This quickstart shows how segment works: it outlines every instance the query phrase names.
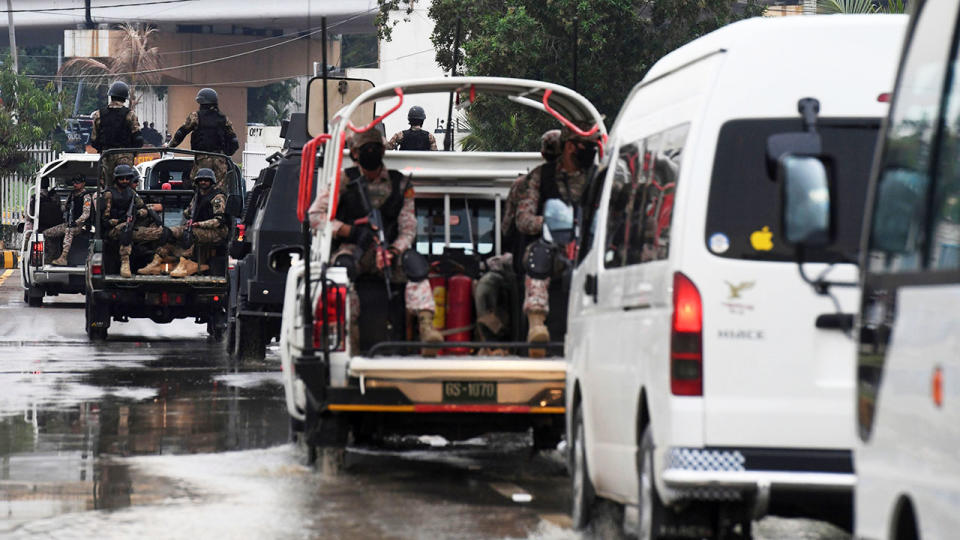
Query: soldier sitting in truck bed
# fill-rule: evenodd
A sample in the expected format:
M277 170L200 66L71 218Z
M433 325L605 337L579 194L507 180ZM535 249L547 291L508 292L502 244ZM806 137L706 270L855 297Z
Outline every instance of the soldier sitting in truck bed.
M227 198L223 192L213 187L216 177L214 171L208 168L200 168L194 180L198 189L193 199L184 212L185 224L168 229L164 227L158 239L164 240L164 245L158 248L151 263L137 272L142 275L157 275L163 273L164 259L171 255L179 253L180 259L176 268L169 273L170 277L186 277L207 270L207 265L197 262L198 247L221 245L225 243L229 232L226 210Z
M136 170L129 165L123 164L116 166L113 171L114 186L103 192L104 204L102 215L108 232L106 237L120 243L119 252L121 262L120 275L126 278L132 277L130 259L134 240L141 240L134 237L135 221L139 218L145 218L150 214L143 201L131 186L132 181L137 175Z

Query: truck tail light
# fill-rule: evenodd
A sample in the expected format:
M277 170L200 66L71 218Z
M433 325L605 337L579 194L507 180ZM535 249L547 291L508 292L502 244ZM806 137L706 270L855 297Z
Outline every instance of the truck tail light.
M672 395L681 396L703 396L702 310L702 302L700 294L693 282L682 273L675 272L673 284L673 313L671 333L670 374Z
M35 241L32 245L31 259L30 263L35 266L40 266L43 264L44 242L42 241Z
M102 267L101 265L93 264L95 265L91 265L91 274L94 275L102 275Z
M336 345L331 351L338 352L346 350L346 312L347 290L346 286L333 286L327 288L325 301L318 302L314 314L313 347L319 350L328 344ZM326 323L326 339L324 339L324 323Z

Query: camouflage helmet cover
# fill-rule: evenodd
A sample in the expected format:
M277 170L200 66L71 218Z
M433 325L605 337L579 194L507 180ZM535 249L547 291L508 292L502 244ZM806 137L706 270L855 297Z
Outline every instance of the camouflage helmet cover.
M209 168L199 168L195 176L195 181L200 181L201 179L205 179L214 182L216 178L215 174L213 170Z
M129 97L129 89L128 85L124 82L119 80L112 83L108 91L108 97L115 98L126 101Z
M353 142L353 148L358 149L367 144L375 143L385 147L385 143L383 137L379 131L375 127L365 131L356 133L352 136Z
M552 160L558 158L562 152L561 135L561 129L553 129L545 132L544 133L541 138L540 154L547 160Z
M218 96L216 91L211 88L203 88L198 91L196 98L196 102L201 105L218 105Z
M115 180L119 180L124 178L128 179L132 181L137 175L137 171L131 166L126 164L121 164L114 167L113 175Z
M408 115L408 119L411 123L418 120L421 124L426 118L425 112L423 108L419 106L412 106L409 110Z

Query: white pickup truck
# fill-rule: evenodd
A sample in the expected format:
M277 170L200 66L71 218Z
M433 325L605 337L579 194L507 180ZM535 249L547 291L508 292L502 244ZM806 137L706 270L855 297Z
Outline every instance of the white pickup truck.
M371 341L372 327L387 328L404 337L402 295L398 295L401 305L375 309L377 295L385 303L384 280L352 283L361 298L359 350L352 350L349 329L348 275L344 268L327 265L333 240L329 221L311 230L310 265L295 260L290 269L285 290L280 346L287 406L295 434L314 459L317 449L340 451L350 442L375 443L393 435L434 434L455 440L492 432L532 432L535 448L555 447L564 433L564 391L566 364L562 356L563 336L554 334L547 358L529 358L525 332L514 331L509 342L481 342L462 326L447 332L445 347L436 357L421 356L422 343L391 337ZM415 248L429 259L434 270L430 277L438 312L437 320L443 323L443 310L457 310L475 320L471 287L466 288L468 305L456 304L455 286L475 285L483 260L503 252L500 225L507 194L512 182L544 161L536 152L459 152L387 151L384 160L387 167L408 175L415 190L418 227ZM347 134L375 128L381 116L368 125L354 126L349 120L362 105L385 99L394 107L383 116L400 108L405 95L425 93L457 93L457 102L468 107L479 95L522 110L526 106L554 116L561 122L588 121L605 135L602 118L589 101L565 87L536 81L480 77L408 81L366 91L331 119L329 135L314 133L322 159L313 191L338 192L338 172L350 164L342 142ZM298 207L301 214L309 202L313 171L306 164ZM519 319L523 275L516 275L519 293L515 289L514 326ZM306 147L303 156L314 155ZM309 279L309 293L303 289Z

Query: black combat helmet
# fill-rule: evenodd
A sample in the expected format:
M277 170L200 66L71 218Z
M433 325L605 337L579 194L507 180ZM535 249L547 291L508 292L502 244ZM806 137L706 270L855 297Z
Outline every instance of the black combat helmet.
M408 120L411 124L416 123L422 124L426 118L425 112L423 108L419 106L414 106L409 109L408 116Z
M200 168L197 172L195 176L195 181L199 181L202 179L206 179L212 182L216 180L215 174L212 169L208 168Z
M136 176L137 176L137 172L132 166L125 164L120 164L115 167L114 172L114 179L117 180L124 178L130 179L131 183Z
M128 85L124 82L119 80L112 83L108 91L108 97L114 98L125 101L129 98L129 89Z
M218 105L218 96L215 90L208 88L202 88L198 93L196 97L196 102L201 105Z

